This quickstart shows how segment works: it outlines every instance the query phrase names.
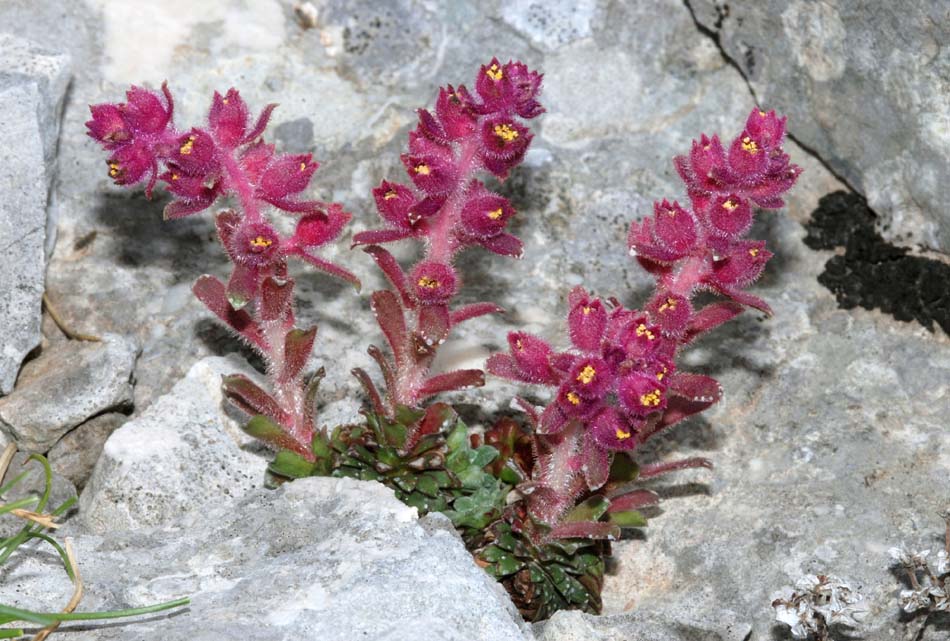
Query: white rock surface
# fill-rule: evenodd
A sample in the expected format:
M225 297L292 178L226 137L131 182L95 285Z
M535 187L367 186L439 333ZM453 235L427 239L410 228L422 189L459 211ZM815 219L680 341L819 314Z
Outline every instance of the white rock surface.
M444 517L417 518L416 511L399 502L391 491L378 484L347 479L311 478L284 485L276 491L257 489L236 500L223 500L204 511L186 514L171 528L149 528L132 531L110 531L105 537L79 534L73 539L87 589L83 609L142 606L187 595L193 599L189 609L123 626L83 626L83 641L121 640L126 641L217 641L237 639L260 641L526 641L533 638L500 588L474 562ZM0 601L20 607L59 608L58 595L71 592L64 574L50 555L26 555L0 587Z
M129 405L132 400L131 378L139 347L133 338L115 335L105 335L102 342L67 341L49 347L37 358L24 366L16 389L8 396L0 399L0 427L15 440L21 450L33 452L46 452L67 432L92 417L107 411Z
M172 524L181 519L184 512L200 510L210 504L241 496L262 484L267 460L257 452L250 437L243 434L222 403L221 377L247 367L225 358L210 357L196 363L185 377L143 413L112 433L81 496L80 511L84 523L94 532Z

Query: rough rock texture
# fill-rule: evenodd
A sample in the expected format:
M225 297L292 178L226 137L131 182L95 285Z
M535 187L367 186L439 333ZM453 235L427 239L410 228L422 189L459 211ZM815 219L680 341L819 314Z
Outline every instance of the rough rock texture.
M597 617L574 611L557 612L550 620L533 626L539 641L747 641L750 630L748 623L737 621L736 613L726 610L718 614L706 613L696 617L687 612L678 612L671 616L668 612L646 609L609 617Z
M96 416L78 426L66 434L50 449L48 456L52 469L73 483L79 491L83 489L90 476L108 438L115 430L128 420L128 416L121 413L111 412Z
M221 0L193 4L7 0L0 4L0 22L29 37L56 40L81 62L62 125L59 240L49 271L49 286L66 320L88 332L113 332L139 336L144 350L136 368L135 402L141 426L119 451L135 463L115 467L107 452L86 492L97 527L168 520L175 511L259 484L263 459L237 483L225 478L239 456L220 433L162 453L166 435L190 433L222 420L212 376L183 394L165 395L198 360L210 354L246 354L190 295L190 284L202 272L225 276L227 265L208 216L163 223L164 195L151 200L108 184L102 155L83 133L89 103L118 99L128 83L172 81L180 122L191 124L205 112L212 91L235 84L253 107L279 101L270 138L286 149L315 151L321 164L311 195L341 201L354 213L353 231L378 225L369 190L383 178L403 178L399 157L417 107L432 103L438 83L471 83L478 64L491 56L520 58L545 70L545 113L526 163L502 188L518 209L514 230L526 240L526 260L515 262L477 252L461 257L464 301L491 299L510 309L508 316L481 318L464 327L439 355L443 366L474 367L503 345L505 332L516 327L551 337L562 335L565 293L577 283L636 305L644 300L651 281L624 252L628 222L649 212L653 199L685 197L669 160L701 132L733 135L755 102L745 81L696 26L681 0L621 2L328 1L319 4L317 26L302 30L288 2ZM715 411L674 431L643 459L702 454L714 459L718 469L681 474L658 485L668 499L643 534L618 544L605 595L608 617L558 617L550 634L576 626L592 639L636 639L641 630L728 639L752 629L751 641L782 639L768 604L769 594L810 571L826 570L859 583L872 600L866 639L899 639L903 633L886 546L939 534L933 513L947 495L948 338L864 309L842 311L816 279L833 252L815 252L802 245L803 228L820 197L843 186L802 149L790 144L793 160L807 168L785 211L766 215L753 233L777 253L756 289L777 311L770 320L750 312L691 351L686 367L722 378L727 397ZM341 245L327 254L363 278L364 295L297 266L300 323L321 326L313 366L325 365L327 419L351 420L356 389L348 373L353 366L371 367L366 341L382 342L368 310L366 293L384 285L368 258ZM796 134L833 122L824 135L833 137L850 125L811 110L810 95L856 81L850 65L843 76L794 94L794 101L762 93L763 105L788 110ZM492 380L487 388L453 396L472 425L507 404L518 388ZM877 145L864 132L905 123L895 114L870 114L847 104L831 114L860 114L856 144ZM97 585L120 596L128 578L103 570ZM200 571L161 571L173 586L188 580L200 593ZM926 99L938 82L917 92L883 86L895 101ZM851 151L827 160L854 183L842 167L863 157ZM908 130L906 152L934 153ZM932 164L915 172L922 178L946 165ZM176 481L201 475L212 480L200 485ZM931 141L940 139L938 104ZM942 192L912 195L922 204ZM111 488L92 500L92 485ZM798 65L793 56L775 56L782 64ZM905 178L889 173L871 185ZM232 616L252 616L236 604Z
M79 535L73 539L86 587L83 609L140 606L188 595L193 601L187 610L166 616L156 616L132 625L89 628L76 636L91 641L118 639L129 641L219 641L223 639L351 641L356 638L381 641L515 641L523 638L520 620L502 591L474 562L443 516L417 520L416 510L400 503L389 490L378 484L342 479L312 478L286 485L275 491L258 489L237 500L186 515L171 529L155 528L109 532L107 536ZM20 607L59 607L57 595L70 593L68 580L49 555L24 559L0 585L0 601Z
M0 220L0 249L4 253L0 284L0 396L12 390L21 362L40 342L40 312L46 267L47 209L48 192L53 176L53 166L62 103L69 77L69 60L67 56L50 53L20 38L0 32L0 111L3 115L3 125L0 129Z
M105 335L102 342L67 341L52 346L25 366L14 392L0 400L0 427L16 441L20 449L33 452L45 452L67 432L95 415L128 406L132 399L131 377L139 347L133 339L115 335Z
M950 77L950 8L944 0L913 0L897 3L795 0L689 0L700 23L717 33L724 50L741 69L763 104L780 108L790 114L791 131L868 199L872 209L883 217L882 225L889 240L909 240L946 251L950 250L950 215L945 204L950 200Z
M80 514L87 527L96 532L161 525L172 526L187 512L200 510L209 504L239 497L262 484L266 462L226 412L221 391L221 377L239 370L239 365L222 358L209 358L196 363L185 377L146 411L111 434L81 496Z

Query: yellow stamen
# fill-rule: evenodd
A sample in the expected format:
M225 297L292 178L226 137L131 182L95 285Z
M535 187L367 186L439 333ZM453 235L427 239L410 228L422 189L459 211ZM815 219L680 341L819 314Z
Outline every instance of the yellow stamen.
M766 112L759 110L758 114L762 117L764 117L766 116Z
M673 312L676 308L677 300L669 296L664 303L659 307L659 312L664 312L668 310Z
M500 81L503 77L503 73L497 64L492 64L486 71L486 75L490 78L495 81Z
M272 240L263 236L258 236L250 241L250 245L257 248L267 248L273 244Z
M430 175L431 171L430 167L425 163L421 163L415 166L414 169L415 173L425 176Z
M573 405L577 406L581 403L580 398L575 392L571 391L566 394L567 400Z
M181 155L189 155L193 152L194 142L196 140L196 136L192 135L188 137L186 142L181 146L179 151Z
M641 396L640 399L641 404L645 407L655 407L659 405L661 401L661 393L659 389L656 389L648 393Z
M759 251L757 248L753 248L749 250L749 255L754 258L758 256Z
M721 206L728 211L734 211L738 206L738 204L734 202L730 199L726 200Z
M384 194L384 200L390 200L396 198L398 195L396 191L391 189L392 190L390 190Z
M749 137L747 136L742 139L742 149L753 155L757 153L759 149L755 141L754 141Z
M617 439L621 441L631 437L631 433L618 428L615 432Z
M223 104L226 105L229 103L228 99L226 98L225 97L222 101Z
M582 309L583 314L585 315L589 315L591 312L591 307L589 306L583 306Z
M121 166L117 163L109 163L109 176L114 178L118 176L121 171Z
M656 377L658 381L662 381L663 378L667 372L668 371L666 367L662 367L662 371L656 373Z
M172 181L176 181L180 178L178 174L172 173L171 178Z
M495 135L504 142L511 142L519 137L519 132L508 124L500 124L495 126L493 130Z
M302 172L306 170L307 166L308 165L304 162L301 162L299 168L300 171Z
M595 378L596 374L596 370L591 365L587 365L577 376L576 380L586 385L591 383L591 381Z
M503 214L503 210L500 206L498 209L494 210L488 212L487 216L493 220L497 220L501 218Z
M645 324L641 323L636 329L636 336L646 336L648 340L655 340L655 335L647 328Z
M429 289L434 289L439 287L441 283L437 280L426 276L422 276L417 282L418 286Z

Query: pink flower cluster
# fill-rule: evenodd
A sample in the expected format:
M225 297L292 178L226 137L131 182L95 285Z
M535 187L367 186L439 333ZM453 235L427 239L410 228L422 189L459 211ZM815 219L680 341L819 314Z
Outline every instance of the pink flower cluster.
M657 291L642 311L625 309L616 299L594 299L580 286L569 294L568 330L573 350L559 352L541 338L521 332L509 333L509 353L492 355L487 366L489 373L512 380L557 388L554 400L541 411L519 398L519 403L530 416L542 441L547 440L550 453L540 467L534 490L535 517L554 524L583 492L595 490L606 483L613 452L632 450L662 430L716 403L722 394L718 383L711 377L677 371L675 360L680 347L699 335L731 319L741 311L740 302L767 311L765 302L739 289L757 279L770 255L763 242L743 239L753 220L753 207L780 207L781 195L791 187L801 172L781 149L786 119L755 109L727 154L716 136L694 141L691 155L674 160L692 201L692 211L665 200L654 205L654 216L632 224L630 234L631 251L657 279ZM691 297L700 289L716 290L734 300L712 303L696 311ZM667 469L709 464L700 458L671 465Z
M288 449L312 461L311 439L314 433L312 408L303 391L303 371L315 340L316 328L302 330L295 327L293 279L288 276L287 258L296 257L318 269L359 286L359 281L351 272L313 254L315 249L337 238L351 217L340 205L301 199L318 166L310 154L276 154L275 147L260 140L275 105L268 105L252 125L247 105L234 88L223 95L215 92L205 126L179 132L173 124L174 101L166 84L160 94L134 86L128 91L126 103L91 105L92 119L86 123L89 135L110 151L108 174L119 185L129 186L147 180L146 193L149 197L158 180L176 197L165 209L165 218L175 219L201 212L223 197L233 197L240 206L216 214L216 229L234 269L226 285L213 276L204 275L194 284L194 294L217 316L264 356L275 394L271 395L240 374L226 379L224 389L227 396L255 418L248 429L280 449ZM264 214L270 208L297 216L294 234L282 236Z
M107 162L109 176L119 185L129 186L147 179L146 193L149 197L158 179L176 197L165 209L166 219L176 219L206 210L221 196L235 196L241 204L241 213L231 213L217 222L220 238L235 266L226 292L233 306L238 310L258 295L261 282L267 277L286 278L286 257L295 256L324 271L358 285L356 277L342 268L313 255L312 251L336 238L351 217L340 205L300 199L318 166L310 154L276 154L274 146L264 143L260 138L276 105L268 105L252 125L247 105L233 87L223 96L215 91L205 127L179 131L173 125L174 102L167 85L163 85L161 94L135 86L128 90L126 103L91 105L92 119L86 123L89 134L112 153ZM285 238L266 220L261 208L270 207L300 216L293 235Z
M697 286L711 289L736 301L769 312L767 303L740 290L758 279L771 255L763 241L743 239L753 223L753 207L771 209L783 206L781 195L792 187L803 170L792 163L781 146L785 135L786 119L756 108L750 114L743 130L726 150L717 136L701 136L700 141L693 141L690 155L674 158L674 165L686 184L692 207L688 210L675 201L655 203L653 216L631 226L628 241L631 253L658 278L657 294L650 305L663 328L674 333L683 331L692 315L688 298ZM676 301L674 306L667 304L667 300Z
M510 202L475 178L483 170L502 180L523 159L533 136L521 120L534 118L544 111L537 100L543 76L517 61L501 64L496 58L479 70L473 95L464 86L440 88L434 114L420 108L418 127L409 134L409 151L400 157L413 186L384 181L373 192L377 208L388 227L356 234L353 245L364 245L397 292L376 292L372 306L394 353L394 363L378 361L387 381L390 410L399 404L413 406L434 392L483 384L483 374L478 370L464 370L428 380L427 373L437 346L444 341L453 325L477 316L502 310L490 303L478 303L453 310L449 306L461 283L452 263L459 250L476 245L503 256L521 257L524 244L505 229L515 212ZM421 239L425 244L425 257L406 273L380 244L409 238ZM414 314L414 328L405 318Z

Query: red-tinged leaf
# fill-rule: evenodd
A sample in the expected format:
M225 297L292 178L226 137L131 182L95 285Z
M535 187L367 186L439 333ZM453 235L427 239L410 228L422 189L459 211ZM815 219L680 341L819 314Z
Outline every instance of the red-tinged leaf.
M576 522L574 523L567 523L559 525L552 529L549 535L551 539L563 539L580 538L598 540L618 540L622 534L619 526L610 523L602 522Z
M450 317L451 325L455 325L470 319L489 314L496 313L504 313L504 309L492 303L483 302L481 303L476 303L463 306L451 312Z
M682 397L689 401L711 405L719 401L722 395L722 388L716 379L705 375L677 372L670 376L667 381L668 393Z
M483 370L469 369L467 370L458 370L437 375L430 378L425 382L418 392L420 400L442 392L453 391L474 387L482 387L485 383Z
M258 269L239 263L235 263L227 287L227 297L229 302L234 309L239 310L246 306L249 302L255 298L259 285L259 279L260 275Z
M427 345L432 346L438 345L445 341L448 335L450 327L450 318L447 305L441 304L436 304L432 305L422 305L419 310L418 325L418 330Z
M284 348L284 363L279 378L281 382L291 381L298 377L305 365L310 355L318 329L314 326L307 330L293 329L286 333Z
M532 427L537 428L540 419L540 415L536 406L520 396L516 396L514 399L515 404L529 417Z
M192 289L197 298L215 315L238 334L263 351L266 347L259 328L253 319L246 311L234 309L227 300L225 285L216 278L209 275L205 275L198 278Z
M234 374L223 378L222 385L222 390L225 396L240 409L250 415L263 415L282 425L287 423L289 419L276 400L244 375Z
M764 300L747 292L736 290L720 288L714 286L721 294L730 298L734 301L743 305L755 308L769 316L773 315L771 308Z
M202 211L210 206L213 201L206 198L200 198L196 199L176 199L167 204L163 211L163 216L164 220L175 220L195 214Z
M402 371L408 362L409 355L407 341L408 337L403 309L400 304L395 294L389 291L378 291L371 294L371 306L377 321L387 340L394 355L397 371Z
M379 393L375 385L367 373L360 368L354 368L351 372L358 380L366 392L373 410L377 414L383 416L389 416L390 414L384 407Z
M523 243L519 238L507 233L502 233L490 238L479 240L480 244L487 249L492 252L500 255L513 257L519 259L523 257Z
M375 244L392 242L405 239L415 235L414 230L388 229L382 230L372 230L356 233L352 239L352 247Z
M691 317L685 333L684 342L688 342L730 320L743 311L742 306L732 301L723 301L708 305L697 312Z
M645 507L657 505L660 501L659 495L653 491L640 489L610 499L610 505L608 509L608 513L620 512L639 509Z
M351 272L330 262L312 255L299 249L293 253L301 258L317 269L348 282L351 284L359 291L361 287L360 280Z
M442 431L448 432L458 419L458 415L452 407L444 403L436 403L426 408L424 415L411 428L403 448L407 451L412 451L422 437Z
M309 448L297 441L281 427L273 422L266 416L259 415L254 417L242 428L245 432L269 445L276 450L290 450L312 461L314 457Z
M602 487L607 482L610 469L611 457L610 453L596 444L589 432L582 451L582 471L589 490L594 491Z
M278 106L275 102L267 105L261 113L252 130L238 143L241 145L252 142L261 135L266 128L273 110Z
M386 277L403 299L404 306L410 309L416 306L408 291L407 276L392 254L385 249L377 245L371 245L364 248L364 251L372 257Z
M230 253L231 240L241 221L241 216L236 212L232 210L226 210L219 213L215 216L215 224L218 235L223 247Z
M510 354L504 353L491 354L486 363L486 371L495 376L518 382L525 382L525 378L521 373L516 360Z
M390 403L394 405L393 396L396 386L396 375L392 366L381 350L373 344L367 348L368 354L372 357L377 364L384 378L386 389L386 396Z
M281 281L268 277L262 283L261 299L258 311L263 322L282 320L288 325L292 325L294 321L293 308L293 293L294 283L293 278Z
M693 468L700 468L713 469L713 465L711 461L705 458L699 457L696 457L687 459L665 463L654 464L643 466L640 470L639 477L642 479L654 477L674 471Z
M277 208L289 213L308 215L326 215L326 204L320 201L298 200L288 197L279 197L271 195L258 194L259 198Z
M317 396L321 382L326 375L326 370L322 367L314 373L307 382L304 397L303 407L305 422L308 427L316 428Z

